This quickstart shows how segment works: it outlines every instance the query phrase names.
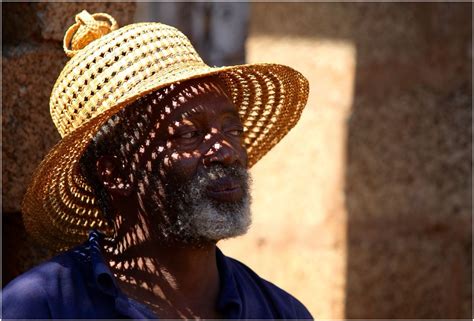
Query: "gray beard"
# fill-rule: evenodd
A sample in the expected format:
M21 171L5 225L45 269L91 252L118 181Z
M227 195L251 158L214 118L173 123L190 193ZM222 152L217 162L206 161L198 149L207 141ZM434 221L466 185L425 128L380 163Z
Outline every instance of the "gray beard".
M211 168L199 171L192 180L187 183L176 186L169 185L165 187L165 196L164 213L167 217L162 228L162 236L171 240L197 245L201 243L213 242L242 235L246 233L251 224L251 213L250 209L251 199L249 190L251 179L247 169L240 167L225 167L221 165L213 165ZM242 200L232 202L220 202L208 197L206 189L210 181L227 176L235 178L241 182L244 193Z

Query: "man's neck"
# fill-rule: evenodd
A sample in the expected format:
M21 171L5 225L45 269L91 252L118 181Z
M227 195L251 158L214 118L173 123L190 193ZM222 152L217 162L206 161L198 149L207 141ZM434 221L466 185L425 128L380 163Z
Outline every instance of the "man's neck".
M117 235L113 244L105 244L104 256L116 278L122 291L130 297L149 306L160 318L215 318L219 317L215 308L219 291L219 276L216 259L216 247L214 243L208 243L197 246L191 246L176 242L169 244L151 237L145 238L142 232L138 232L132 228L135 224L124 229L122 225L119 230L128 232L121 235Z

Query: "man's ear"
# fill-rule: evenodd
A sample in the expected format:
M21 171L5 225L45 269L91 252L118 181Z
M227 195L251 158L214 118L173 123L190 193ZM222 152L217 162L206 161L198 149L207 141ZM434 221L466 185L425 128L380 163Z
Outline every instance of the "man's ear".
M98 177L101 182L105 188L112 196L125 197L131 194L132 189L129 178L129 174L124 163L116 156L105 155L100 157L96 162L96 166Z

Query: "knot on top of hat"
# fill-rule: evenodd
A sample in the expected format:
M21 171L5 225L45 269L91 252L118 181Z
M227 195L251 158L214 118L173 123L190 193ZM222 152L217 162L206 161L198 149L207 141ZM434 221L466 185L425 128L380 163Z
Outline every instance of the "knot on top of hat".
M101 13L90 14L85 10L84 10L75 16L76 23L69 28L66 32L63 43L64 50L67 56L70 57L74 56L78 51L93 41L118 28L118 25L114 18L107 14Z

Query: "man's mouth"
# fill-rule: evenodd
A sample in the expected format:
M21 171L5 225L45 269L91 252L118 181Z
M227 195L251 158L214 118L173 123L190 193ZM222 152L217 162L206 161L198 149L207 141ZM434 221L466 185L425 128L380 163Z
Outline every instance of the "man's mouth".
M212 198L219 201L226 202L233 202L241 200L244 195L243 189L241 185L237 179L229 177L223 177L212 181L207 187L207 195Z

